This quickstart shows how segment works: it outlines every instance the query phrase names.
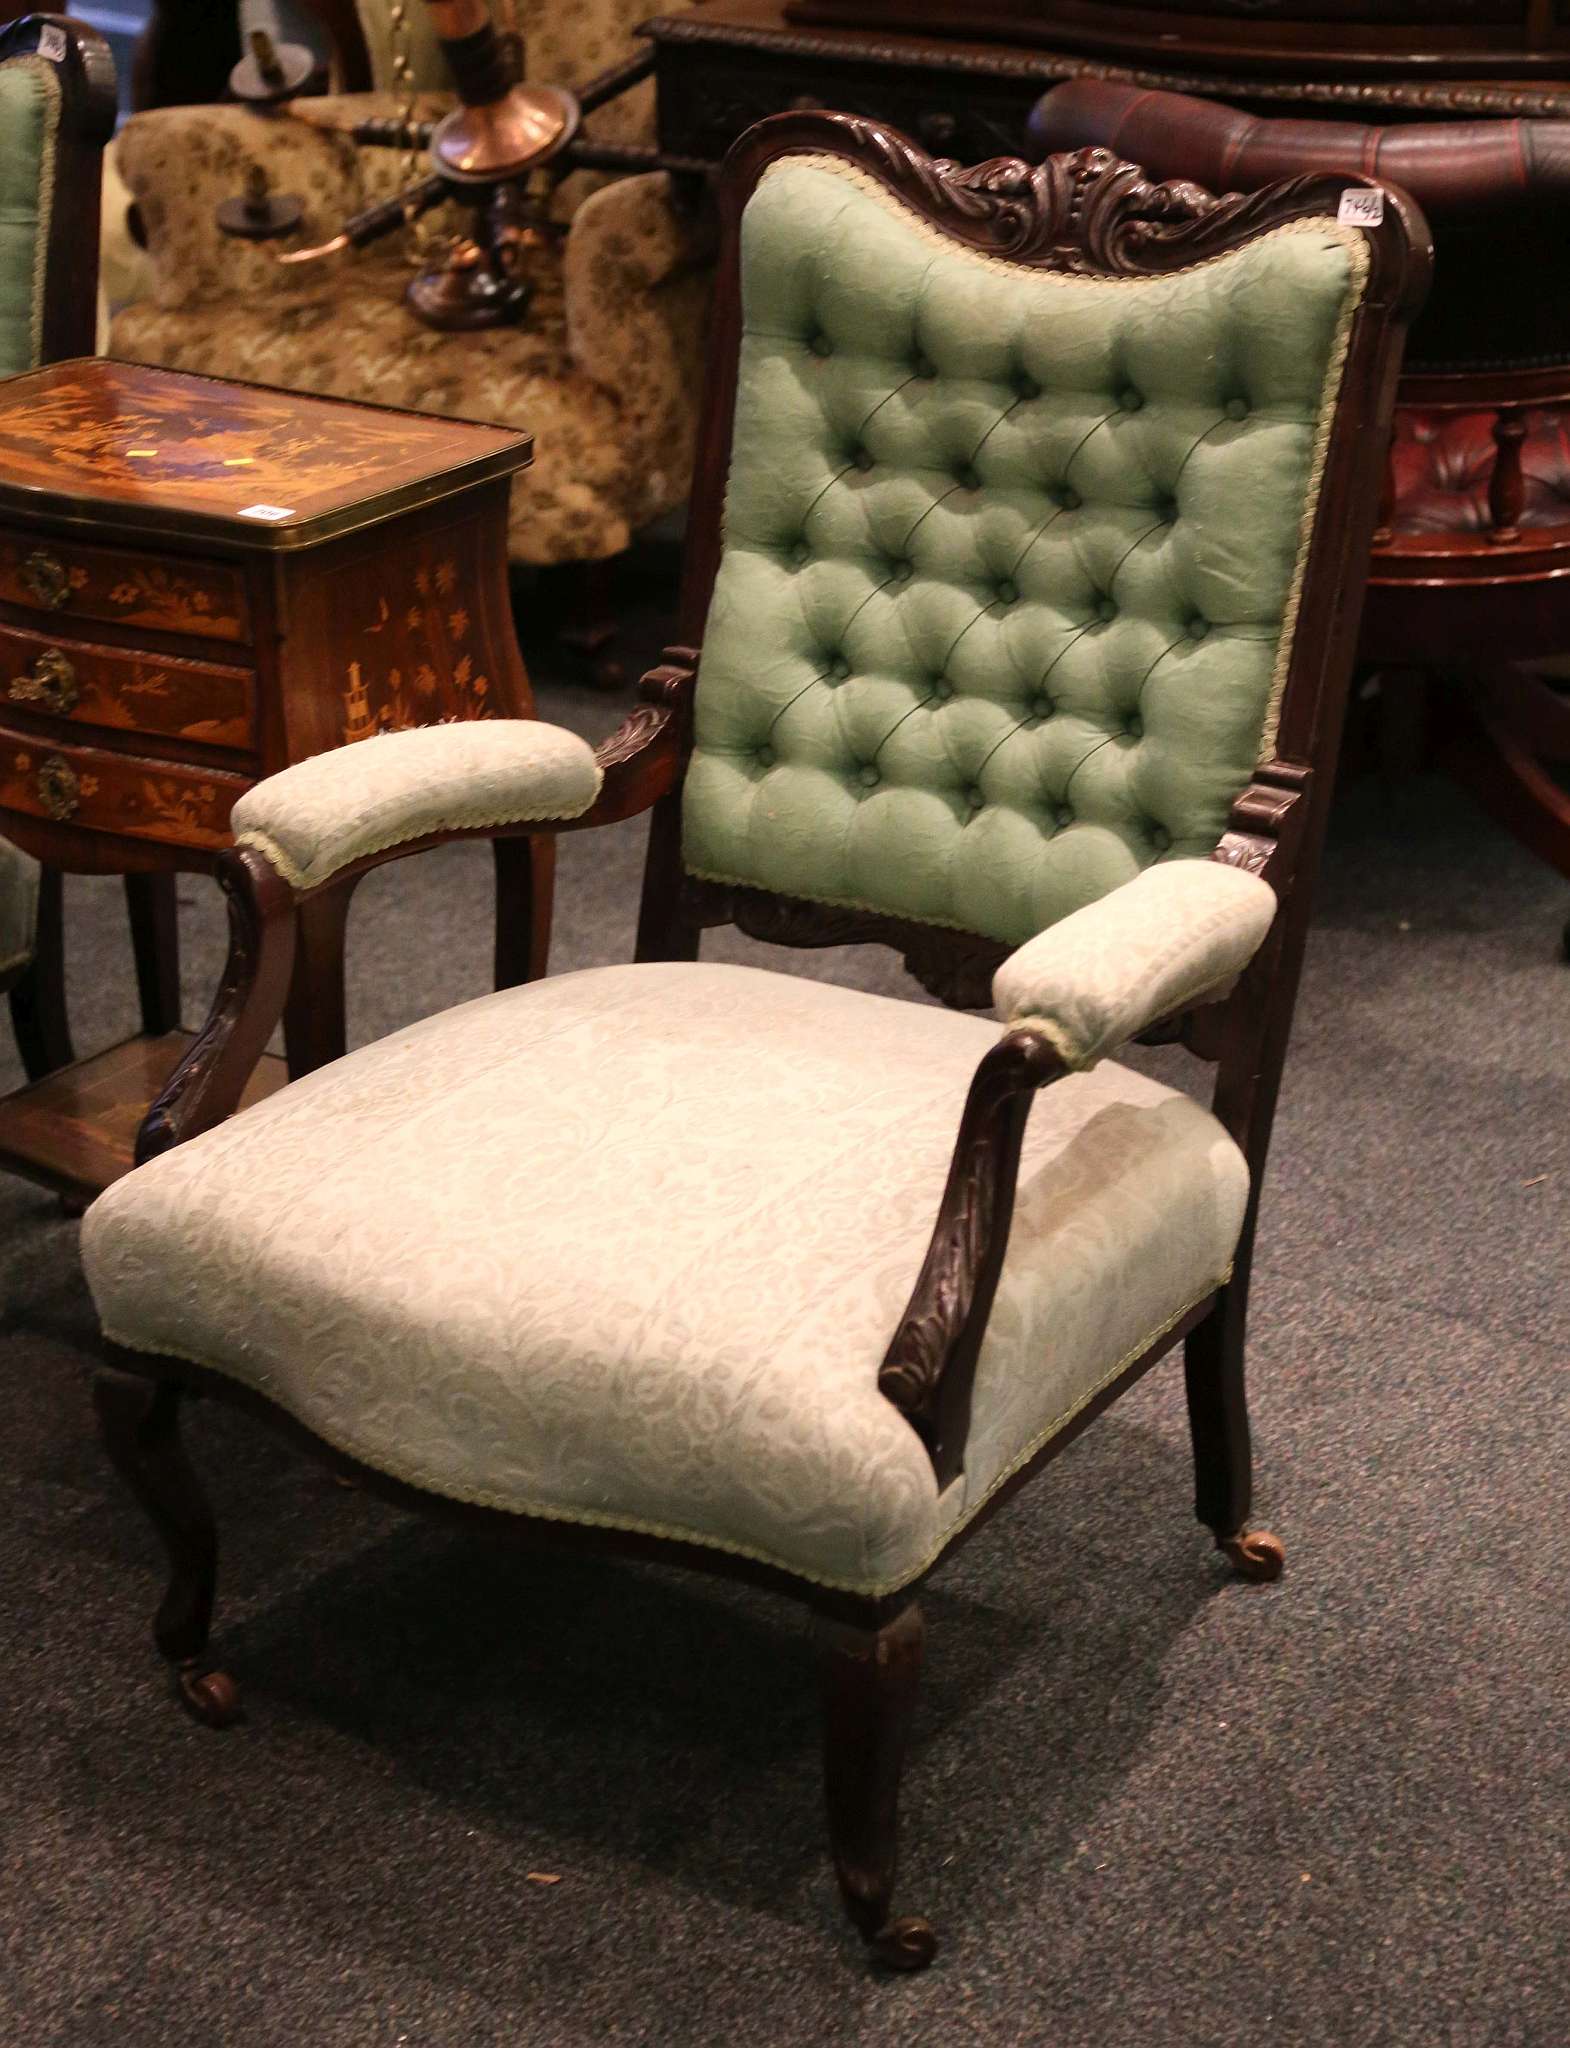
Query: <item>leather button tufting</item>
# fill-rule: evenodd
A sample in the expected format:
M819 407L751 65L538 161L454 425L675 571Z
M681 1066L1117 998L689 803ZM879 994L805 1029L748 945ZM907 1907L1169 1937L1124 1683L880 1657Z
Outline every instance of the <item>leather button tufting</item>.
M968 809L973 813L984 807L986 800L982 791L978 786L972 785L963 790L964 799Z
M846 680L851 672L851 664L842 654L834 654L825 658L824 671L827 677L836 681Z
M1064 803L1057 806L1054 815L1056 825L1061 828L1070 825L1074 819L1074 811L1070 805Z
M864 765L859 769L857 778L861 786L869 789L878 785L881 779L878 769L873 764L869 763Z
M755 751L755 761L760 767L767 768L773 765L777 757L771 744L763 743Z
M1126 719L1123 730L1126 736L1136 740L1142 737L1144 729L1142 720L1138 714L1132 714Z
M791 565L795 567L800 567L806 564L811 558L812 551L809 545L804 539L795 543L788 551L787 558Z
M944 678L936 678L932 687L931 702L941 703L949 701L954 696L954 689L952 684Z
M1043 692L1039 692L1030 699L1029 708L1031 715L1038 719L1045 719L1053 715L1055 708L1054 702L1050 696Z
M1247 417L1250 411L1249 403L1243 398L1235 397L1226 402L1224 409L1226 417L1235 421Z
M1018 601L1020 593L1013 579L1003 578L994 587L994 598L998 604L1008 606Z
M808 337L807 346L814 355L820 358L826 358L833 354L833 345L828 336L819 330Z
M980 487L981 479L975 468L968 463L959 465L954 472L954 481L961 489L974 490Z
M1134 412L1141 409L1145 401L1142 393L1130 386L1120 394L1119 403L1121 409L1127 412Z
M1193 640L1201 640L1207 636L1211 629L1210 622L1202 616L1196 615L1188 620L1186 630L1189 638Z
M1041 396L1042 386L1027 373L1022 371L1015 377L1013 387L1019 400L1030 401Z
M888 580L897 583L907 582L913 574L913 564L907 559L893 559L888 566Z
M870 452L864 447L857 447L850 452L849 461L857 470L863 472L870 471L874 465L874 459Z
M1104 622L1108 622L1116 618L1118 611L1117 602L1108 594L1100 599L1097 606L1097 617Z
M1077 510L1083 502L1080 496L1072 487L1062 486L1050 494L1061 510Z

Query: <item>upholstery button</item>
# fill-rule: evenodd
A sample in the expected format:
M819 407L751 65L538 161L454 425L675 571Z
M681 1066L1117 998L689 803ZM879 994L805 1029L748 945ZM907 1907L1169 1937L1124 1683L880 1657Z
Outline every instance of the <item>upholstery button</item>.
M973 490L979 488L981 480L974 467L968 464L962 464L954 470L954 480L962 489Z
M1240 420L1248 416L1250 409L1248 402L1244 398L1234 397L1226 402L1224 409L1226 417L1233 420Z
M1117 616L1118 607L1111 596L1107 595L1100 599L1097 608L1097 616L1102 622L1109 622Z
M850 662L841 654L833 654L825 659L825 672L828 677L837 681L845 680L851 673Z
M1145 402L1143 395L1132 387L1128 387L1120 395L1119 402L1121 409L1127 412L1134 412L1140 410Z
M1151 828L1149 836L1151 845L1159 851L1164 851L1170 848L1172 842L1170 832L1163 827L1156 825Z
M809 336L807 345L812 353L819 358L826 358L833 354L833 345L825 333L818 331Z
M1017 586L1012 579L1002 578L994 587L995 601L1003 606L1011 605L1017 601L1020 594Z
M870 452L864 447L857 447L850 452L849 459L851 463L858 471L865 472L871 470L874 465L874 459Z
M912 376L920 380L932 380L936 375L935 366L925 354L919 352L912 358L911 369Z
M771 745L764 743L757 748L755 754L755 760L760 767L767 768L773 765L777 757Z
M940 703L949 701L954 695L954 687L946 678L938 677L933 683L930 701Z
M1186 629L1188 636L1194 640L1201 640L1207 636L1211 629L1209 621L1202 616L1196 615L1189 619Z
M1022 371L1015 378L1013 387L1019 399L1029 401L1040 397L1042 388L1038 382L1027 373Z
M1126 736L1135 739L1142 738L1144 729L1142 720L1138 714L1131 714L1127 719L1124 726L1124 732Z
M810 560L812 551L808 543L804 540L800 540L792 546L788 552L788 559L792 566L799 567L804 565Z
M1070 487L1064 486L1051 494L1059 507L1064 510L1078 509L1082 503L1080 495Z
M862 766L858 772L858 780L862 787L869 789L878 785L881 778L878 770L873 764L869 763Z
M1043 692L1039 692L1030 699L1029 710L1035 718L1044 719L1053 715L1056 706L1050 696Z
M964 799L968 809L973 813L984 807L986 800L982 790L977 785L970 785L963 791Z
M1054 814L1055 822L1058 827L1065 827L1073 822L1074 814L1072 807L1065 802L1057 807Z
M1175 498L1168 497L1158 500L1153 508L1159 520L1168 524L1175 523L1178 516L1178 507Z
M888 566L888 580L898 583L908 582L913 573L913 564L907 559L893 559Z

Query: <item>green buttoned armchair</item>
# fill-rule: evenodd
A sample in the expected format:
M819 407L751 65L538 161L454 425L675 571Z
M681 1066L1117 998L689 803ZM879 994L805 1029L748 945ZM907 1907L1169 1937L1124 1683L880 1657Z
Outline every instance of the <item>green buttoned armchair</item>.
M458 1510L511 1537L613 1548L749 1578L805 1601L824 1622L829 1828L846 1909L883 1964L916 1968L935 1950L926 1921L892 1916L896 1791L923 1643L919 1588L947 1555L1146 1368L1184 1341L1200 1520L1245 1577L1274 1578L1282 1548L1252 1525L1242 1346L1255 1218L1347 682L1400 343L1427 275L1423 224L1397 194L1374 229L1337 225L1344 180L1302 180L1246 202L1150 184L1104 153L962 171L861 120L803 113L762 124L736 145L722 182L722 263L684 601L684 632L623 728L596 750L550 725L453 727L384 737L261 783L239 803L225 873L237 940L210 1024L143 1125L140 1165L88 1211L82 1245L108 1348L97 1396L107 1445L162 1531L174 1568L155 1631L187 1706L212 1723L234 1718L238 1687L208 1653L216 1550L212 1517L177 1438L181 1401L198 1390L248 1406L390 1498ZM284 996L296 905L333 880L454 836L596 828L653 809L636 961L519 986L418 1024L231 1115ZM885 941L951 1006L997 1008L998 1022L698 956L702 929L725 922L784 944ZM1146 1032L1179 1037L1215 1074L1209 1107L1110 1057Z
M50 360L93 352L96 314L96 258L101 155L116 117L114 73L107 43L96 31L58 16L35 15L0 29L0 377L18 374ZM44 870L9 842L0 838L0 990L7 991L20 1054L29 1078L38 1078L71 1059L64 1003L59 873ZM0 698L6 695L7 679L0 675Z

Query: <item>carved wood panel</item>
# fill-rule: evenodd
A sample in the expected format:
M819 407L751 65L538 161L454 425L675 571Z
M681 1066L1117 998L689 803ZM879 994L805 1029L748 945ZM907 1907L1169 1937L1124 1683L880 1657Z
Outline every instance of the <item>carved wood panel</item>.
M34 632L0 623L0 700L32 714L62 718L71 722L176 738L195 744L249 751L255 746L254 715L255 676L249 669L115 648Z
M0 724L0 813L11 809L28 816L140 840L211 850L229 844L229 815L234 803L250 784L243 778L100 749L56 744Z
M223 564L171 556L162 558L128 549L110 549L33 534L19 528L0 528L0 599L51 618L89 618L183 635L239 642L250 639L250 622L243 578L237 570Z

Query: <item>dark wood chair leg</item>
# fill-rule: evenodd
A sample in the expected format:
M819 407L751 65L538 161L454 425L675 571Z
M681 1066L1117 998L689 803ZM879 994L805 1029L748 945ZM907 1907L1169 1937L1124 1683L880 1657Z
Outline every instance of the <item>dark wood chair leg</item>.
M557 634L560 645L570 653L588 681L596 687L610 692L626 687L627 670L616 654L619 632L615 594L615 563L608 560L573 564L562 571L567 580L565 616Z
M897 1810L900 1776L917 1692L924 1639L924 1620L914 1602L881 1629L865 1630L836 1623L826 1625L824 1649L824 1756L829 1825L836 1874L846 1910L878 1963L904 1971L922 1970L932 1961L938 1942L929 1921L919 1917L890 1918L897 1849Z
M216 1580L216 1535L210 1506L181 1446L178 1415L184 1391L178 1382L106 1368L94 1381L94 1398L105 1448L150 1518L168 1554L172 1575L153 1624L157 1647L173 1668L178 1698L195 1717L214 1727L228 1726L240 1712L239 1690L229 1674L213 1669L206 1658Z
M345 934L355 883L354 879L308 898L298 905L295 965L283 1021L288 1076L294 1080L342 1056L346 1049Z
M33 962L10 990L9 1001L13 1028L23 1067L29 1079L35 1081L74 1062L66 1002L64 972L63 879L60 869L44 866L40 876Z
M1247 1527L1252 1498L1252 1456L1244 1373L1249 1243L1239 1246L1235 1278L1221 1290L1214 1310L1185 1339L1185 1380L1196 1477L1196 1516L1213 1531L1217 1546L1241 1576L1262 1583L1280 1578L1284 1563L1284 1547L1272 1533Z
M680 792L661 797L653 807L650 824L651 845L645 864L635 949L636 961L693 961L699 957L702 928L681 916L682 873Z
M552 927L556 847L555 835L543 834L526 838L497 839L492 842L495 864L495 988L503 989L546 976Z
M176 876L168 873L126 873L124 880L143 1030L149 1035L158 1036L181 1029L181 1006L179 942Z

